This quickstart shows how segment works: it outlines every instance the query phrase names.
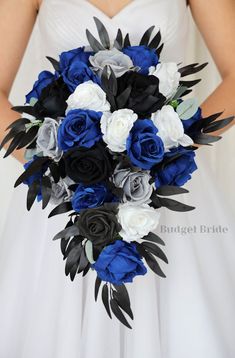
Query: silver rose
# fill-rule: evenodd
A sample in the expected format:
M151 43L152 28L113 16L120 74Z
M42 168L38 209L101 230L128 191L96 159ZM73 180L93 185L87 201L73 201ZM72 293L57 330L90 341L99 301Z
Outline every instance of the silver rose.
M49 118L45 118L45 119L42 125L39 129L38 133L37 144L39 151L43 152L43 156L48 156L56 161L59 161L62 155L62 151L61 150L58 146L57 135L59 124L56 120Z
M153 186L149 183L151 178L150 173L141 171L133 172L129 169L120 169L117 167L114 173L113 177L113 181L116 186L123 189L124 193L123 198L123 202L128 202L136 204L145 204L150 202L150 198L152 194L153 190Z
M61 179L58 183L52 182L52 191L50 201L50 203L54 205L58 205L63 202L69 200L72 196L72 192L73 191L69 190L69 186L74 183L68 178L69 179L65 178L63 180Z
M102 50L98 52L94 55L89 57L89 60L92 66L93 66L93 70L99 74L100 74L105 67L107 65L111 67L117 77L121 76L126 72L132 69L134 69L134 66L132 61L129 56L128 56L124 54L120 51L115 48L114 48L110 50Z

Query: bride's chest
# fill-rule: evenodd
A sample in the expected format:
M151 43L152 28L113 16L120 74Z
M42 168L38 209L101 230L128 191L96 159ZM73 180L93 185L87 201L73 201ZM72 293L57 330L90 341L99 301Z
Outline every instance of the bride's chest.
M87 44L86 33L87 27L94 35L96 31L93 19L94 16L98 17L104 24L108 30L111 38L114 38L118 29L121 28L124 34L128 32L133 43L137 42L148 27L155 25L156 30L160 28L165 45L165 56L172 56L175 48L178 53L182 52L184 44L182 43L185 39L187 31L187 9L185 0L134 0L130 2L119 11L115 16L111 18L106 15L94 5L88 1L84 0L43 0L38 18L39 29L44 43L45 51L49 51L49 55L55 54L76 47Z

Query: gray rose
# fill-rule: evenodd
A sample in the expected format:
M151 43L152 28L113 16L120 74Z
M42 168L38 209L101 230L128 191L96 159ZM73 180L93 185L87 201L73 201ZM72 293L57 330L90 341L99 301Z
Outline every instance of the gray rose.
M100 74L104 68L107 65L111 67L117 77L119 77L123 75L123 74L131 69L135 69L132 61L128 56L124 54L120 51L115 48L114 48L110 50L102 50L98 52L94 55L89 57L89 60L92 66L94 71L99 73Z
M72 191L67 188L75 182L72 181L68 178L64 178L64 179L59 181L58 183L52 182L52 191L51 195L50 202L52 205L58 205L63 202L69 200L72 196Z
M37 142L37 147L41 153L42 151L44 156L48 156L56 161L59 161L62 155L62 151L58 146L57 135L59 124L56 120L49 118L45 118L45 119L41 127L39 128Z
M145 204L150 202L150 198L152 194L153 190L153 186L149 182L151 177L149 173L140 171L133 172L129 169L121 169L117 167L114 173L113 180L114 184L118 187L123 189L124 193L123 202L128 202L136 204Z

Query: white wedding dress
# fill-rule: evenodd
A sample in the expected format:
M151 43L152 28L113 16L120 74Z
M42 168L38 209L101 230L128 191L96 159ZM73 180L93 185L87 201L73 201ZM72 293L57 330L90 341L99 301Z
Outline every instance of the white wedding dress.
M137 278L133 284L128 285L135 317L132 330L128 330L115 319L108 318L100 298L98 303L94 303L94 290L95 272L90 272L84 280L78 276L73 283L64 275L64 264L58 243L51 239L65 225L66 215L47 220L49 209L43 212L37 203L29 214L25 208L26 190L24 186L15 191L1 243L0 256L0 358L235 358L235 251L233 218L214 184L214 179L203 156L203 148L196 159L199 169L187 185L191 193L178 197L183 201L196 207L195 211L187 213L177 213L162 209L161 224L157 232L166 242L165 251L169 260L169 265L161 265L168 278L161 279L149 271L146 276ZM119 27L129 33L132 41L138 41L146 29L153 24L161 30L165 47L161 58L166 61L183 62L188 28L188 13L185 0L134 0L111 19L85 0L43 0L38 19L19 75L17 104L22 103L24 94L28 92L39 71L51 68L44 56L58 57L60 52L87 44L85 33L87 27L95 34L94 15L103 21L113 37ZM192 234L164 233L166 225L169 230L190 229ZM204 233L204 225L210 226L211 233Z

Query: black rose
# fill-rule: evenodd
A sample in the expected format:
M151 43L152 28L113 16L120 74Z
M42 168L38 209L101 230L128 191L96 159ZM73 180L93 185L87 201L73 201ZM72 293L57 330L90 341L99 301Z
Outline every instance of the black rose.
M66 100L69 98L70 92L68 88L61 78L54 81L42 90L41 94L39 98L34 107L35 110L38 115L44 117L56 118L62 116L64 117L67 106Z
M153 75L147 76L141 74L136 72L127 72L122 76L117 79L118 85L118 95L124 92L126 88L130 87L131 91L126 103L125 108L131 109L138 114L140 118L147 118L154 112L162 108L166 99L159 91L159 79Z
M115 241L118 233L122 229L117 219L117 211L118 213L117 205L110 204L97 208L89 209L82 211L78 219L77 224L79 228L81 235L85 237L93 243L93 247L102 248L107 245Z
M66 174L73 180L77 183L82 183L88 185L95 184L104 181L108 179L112 172L111 160L108 153L103 146L99 143L91 148L77 147L67 151L64 157Z

